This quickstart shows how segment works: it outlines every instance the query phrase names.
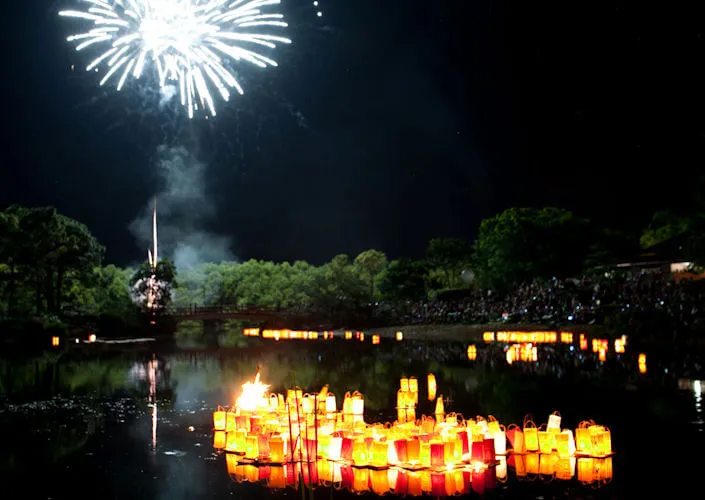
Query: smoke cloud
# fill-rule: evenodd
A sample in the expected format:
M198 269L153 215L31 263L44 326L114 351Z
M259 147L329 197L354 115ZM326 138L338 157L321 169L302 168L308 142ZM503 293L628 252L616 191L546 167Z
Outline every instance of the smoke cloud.
M157 169L164 187L157 195L157 214L159 254L173 259L179 269L188 269L205 262L219 262L225 260L236 260L230 250L231 242L230 238L208 232L205 228L208 222L216 216L216 207L211 203L206 195L205 178L205 165L192 156L184 146L159 146L157 150ZM152 219L153 201L149 201L140 215L130 224L129 229L146 252L152 246Z

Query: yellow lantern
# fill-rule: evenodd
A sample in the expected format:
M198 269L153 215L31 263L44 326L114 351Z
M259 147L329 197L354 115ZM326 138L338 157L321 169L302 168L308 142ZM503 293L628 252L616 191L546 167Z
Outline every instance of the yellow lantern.
M385 441L381 441L377 440L372 442L371 449L369 464L374 467L383 467L387 465L388 459L389 444Z
M407 377L403 377L401 378L400 379L400 387L401 391L408 392L410 392L409 384L409 380Z
M414 377L410 377L408 381L409 385L409 391L412 393L418 393L418 380Z
M396 336L395 336L397 341L402 341L403 339L403 332L399 331L397 333L396 331Z
M588 429L590 435L592 447L592 454L596 456L605 456L611 454L611 435L608 428L601 426L592 426Z
M353 335L351 331L346 331L344 335L345 339L347 340L351 340Z
M248 435L246 439L245 457L249 459L257 459L259 456L259 436L253 435Z
M640 353L638 357L638 363L639 373L644 374L647 372L646 356L644 353Z
M539 449L540 453L544 454L548 454L552 453L555 447L555 434L551 432L547 431L538 431L537 434L538 435Z
M444 407L443 396L441 395L436 400L435 413L438 424L439 423L443 421L445 412Z
M575 442L573 436L572 430L564 430L555 436L556 442L556 448L558 455L562 457L566 457L574 455L576 450Z
M223 431L216 431L214 434L213 448L217 449L221 449L225 448L226 442L226 433Z
M523 428L524 439L524 443L526 451L531 452L539 451L538 430L534 422L530 420L525 420Z
M592 447L592 441L588 427L585 422L581 422L578 428L577 427L575 433L576 449L576 453L586 455L591 455L593 450Z
M402 424L406 422L407 420L407 409L405 408L397 408L397 421Z
M226 424L225 431L228 432L234 432L236 429L236 415L234 411L229 411L226 415Z
M472 361L476 360L477 354L477 347L474 345L469 345L467 349L467 354L468 360Z
M397 393L397 408L405 408L409 405L406 403L410 400L408 392L403 390L404 389L399 389Z
M603 483L612 481L613 474L612 457L594 459L593 465L593 469L594 479Z
M428 393L428 401L432 401L436 399L436 395L437 387L435 375L430 372L427 377Z
M226 454L226 466L228 474L235 474L238 468L238 458L236 455L230 454Z
M344 396L343 407L343 414L346 415L353 415L352 396L350 392L346 392Z
M213 414L214 428L216 430L225 430L226 426L226 411L220 406L218 408Z
M419 461L422 467L431 467L431 456L430 443L427 441L420 441Z
M353 442L352 457L354 465L364 467L368 465L369 458L368 457L368 446L364 438L358 438Z
M267 482L267 486L274 489L284 489L286 486L286 475L284 467L270 467L270 474L269 478Z
M55 347L59 346L60 342L60 337L56 336L53 336L52 339L52 346Z

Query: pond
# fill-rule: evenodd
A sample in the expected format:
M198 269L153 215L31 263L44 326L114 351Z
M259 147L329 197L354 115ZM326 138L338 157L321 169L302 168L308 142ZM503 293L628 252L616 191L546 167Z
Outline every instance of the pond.
M500 345L478 345L476 360L469 361L465 344L384 340L379 345L335 339L314 341L249 339L242 347L229 349L182 349L150 343L115 346L83 346L34 358L0 360L0 440L0 473L5 491L23 492L18 498L74 498L89 494L98 498L198 499L240 496L261 498L292 495L340 498L356 494L374 495L390 492L436 496L466 494L508 498L634 498L643 496L687 494L703 465L700 451L705 443L700 383L692 377L699 366L673 364L663 347L647 352L649 371L640 374L637 353L630 351L601 363L586 352L559 346L539 346L538 361L507 363ZM412 473L396 468L379 471L336 465L320 460L310 466L258 467L237 464L237 457L214 447L213 412L219 405L230 406L260 366L262 380L279 394L296 385L306 392L318 392L326 384L341 405L345 392L360 391L365 397L365 422L393 422L397 416L395 406L401 377L415 376L423 386L429 373L434 373L446 412L470 417L494 415L503 424L522 423L528 413L540 424L556 409L563 417L562 427L572 429L588 418L611 429L612 443L611 471L589 485L573 460L571 471L531 470L544 464L502 458L485 475ZM420 394L417 414L433 415L435 403ZM304 483L317 485L315 489L294 488L300 473Z

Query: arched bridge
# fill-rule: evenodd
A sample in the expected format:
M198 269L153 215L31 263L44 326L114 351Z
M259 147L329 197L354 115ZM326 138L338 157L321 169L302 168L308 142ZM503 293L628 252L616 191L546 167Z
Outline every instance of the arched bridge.
M173 308L168 309L168 315L178 322L183 321L223 320L232 319L248 320L267 323L273 327L285 328L306 325L315 325L326 322L316 315L295 309L229 305L216 305L208 306L194 305L189 307Z

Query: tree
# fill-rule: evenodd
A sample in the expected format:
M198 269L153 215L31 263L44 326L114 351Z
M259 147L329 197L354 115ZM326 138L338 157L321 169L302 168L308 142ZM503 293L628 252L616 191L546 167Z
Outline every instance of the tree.
M381 278L380 290L386 300L395 301L404 301L409 300L414 301L426 298L427 292L426 290L428 278L429 268L427 263L422 261L415 261L408 259L399 259L391 262L387 267Z
M172 289L178 286L176 280L177 272L176 267L172 261L168 259L162 259L157 263L155 274L157 284L156 299L156 311L163 311L170 305L172 297ZM142 307L146 309L146 304L149 278L152 276L152 269L148 262L144 262L136 271L130 280L130 286L133 292L133 296Z
M437 273L440 277L440 281L443 288L454 288L462 285L461 274L470 264L472 259L472 245L466 240L459 238L438 238L430 240L426 250L426 259L431 269Z
M387 265L387 256L382 252L377 250L371 249L362 252L354 259L354 265L369 283L370 291L370 302L375 302L375 281Z
M547 207L542 209L528 208L511 208L493 217L482 221L475 244L474 261L474 270L480 283L486 286L504 288L523 281L530 281L536 278L567 277L581 273L592 239L590 221L576 217L569 211L559 208Z

